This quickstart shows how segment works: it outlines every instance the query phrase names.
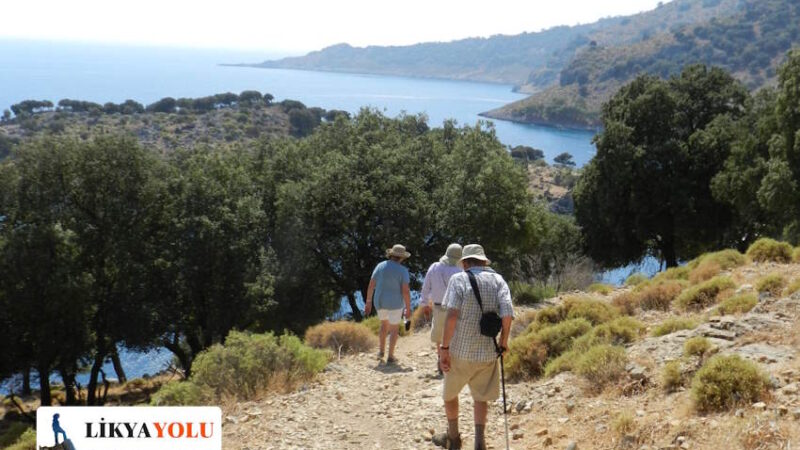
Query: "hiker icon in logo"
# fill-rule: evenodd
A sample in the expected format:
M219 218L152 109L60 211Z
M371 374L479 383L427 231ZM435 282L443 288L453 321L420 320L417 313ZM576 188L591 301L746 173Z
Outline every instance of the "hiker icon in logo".
M68 440L66 433L60 425L59 420L60 414L57 413L53 415L52 423L52 427L55 437L55 445L58 446L58 438L59 434L63 434L64 443Z

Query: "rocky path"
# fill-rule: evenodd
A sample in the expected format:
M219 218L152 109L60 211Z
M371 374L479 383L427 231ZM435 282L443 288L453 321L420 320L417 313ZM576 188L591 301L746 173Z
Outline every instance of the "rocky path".
M273 396L262 401L237 404L224 411L224 449L241 449L428 449L437 448L430 442L432 431L441 432L446 426L441 398L441 380L435 377L435 353L426 332L420 332L400 339L397 353L400 363L391 367L379 362L372 353L346 357L331 363L315 384L311 383L292 394ZM489 432L491 448L505 448L502 417L502 403L491 406ZM472 448L472 402L466 388L461 397L460 426L466 448Z

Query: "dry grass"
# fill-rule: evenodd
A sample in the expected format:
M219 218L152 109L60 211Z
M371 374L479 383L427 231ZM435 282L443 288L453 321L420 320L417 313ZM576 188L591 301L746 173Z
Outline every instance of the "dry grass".
M641 291L639 295L639 305L644 310L660 310L665 311L669 310L672 303L677 296L683 291L685 281L682 281L666 281L652 284Z
M313 326L307 329L305 336L306 343L312 347L317 348L327 348L332 350L337 353L353 354L372 350L378 344L375 336L369 328L363 324L346 321L340 321L336 322L328 322Z
M796 278L787 286L785 294L786 296L790 296L799 291L800 291L800 278Z
M788 263L792 261L794 250L790 244L767 238L762 238L753 243L747 250L747 256L756 262L763 262L770 261L780 263Z
M661 387L667 392L674 392L684 385L684 380L681 371L680 363L677 361L670 361L664 365L661 374Z
M648 280L647 276L641 273L636 273L629 276L625 281L625 286L636 286Z
M636 424L633 415L627 411L622 411L616 416L612 422L611 427L616 436L621 438L623 436L628 435L634 432L636 428Z
M610 345L598 345L591 348L577 358L573 371L590 381L593 390L601 390L607 385L620 379L625 373L625 368L627 361L626 353L624 348Z
M688 330L696 328L698 324L695 320L689 318L679 317L673 317L665 320L655 327L652 332L652 336L659 337L681 330Z
M787 280L781 275L777 273L771 273L759 279L756 283L756 288L759 293L767 293L774 297L779 296L787 284Z
M721 270L728 270L742 266L748 263L747 257L736 250L732 249L727 249L725 250L704 254L690 262L688 266L691 270L705 263L714 263L720 266Z
M534 310L530 310L524 312L513 320L510 335L512 338L520 335L521 334L525 333L530 324L534 322L538 313Z
M614 288L610 285L601 283L594 283L587 288L587 292L594 293L606 296L613 292Z
M791 447L788 437L784 430L774 421L756 417L753 422L749 424L741 431L740 440L743 450L757 450L790 449Z
M758 401L766 394L769 383L769 379L757 365L736 355L726 356L719 355L710 359L695 375L692 382L692 396L696 410L703 412L728 410L741 405L747 405Z
M713 347L711 343L707 338L699 336L695 336L687 340L684 345L684 355L689 356L697 356L701 357Z
M432 318L432 312L424 307L417 307L413 312L411 318L411 330L418 331L430 325Z
M722 269L720 265L712 260L707 260L700 264L689 273L689 282L694 285L708 280L714 277L720 273Z
M793 252L793 259L792 257L793 262L798 263L800 263L800 246L799 246L795 248Z
M667 270L656 275L653 279L654 282L657 282L671 280L688 280L688 277L691 270L688 266L681 266L667 269Z

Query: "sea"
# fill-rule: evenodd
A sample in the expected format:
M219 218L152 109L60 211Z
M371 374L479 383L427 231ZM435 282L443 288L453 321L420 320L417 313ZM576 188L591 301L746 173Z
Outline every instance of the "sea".
M480 113L523 98L509 85L419 78L229 66L224 64L255 63L288 55L267 51L242 51L128 46L0 39L0 111L20 101L29 99L57 101L65 98L99 102L121 102L129 98L146 105L164 97L198 97L229 91L256 90L272 94L276 100L293 99L311 106L355 112L364 107L375 108L390 116L425 113L431 126L437 126L452 118L460 125L472 125L485 120ZM491 121L500 141L508 146L525 145L543 150L548 162L562 152L571 153L578 167L586 164L595 153L592 131L530 125L501 121ZM129 378L158 373L169 366L172 354L162 348L143 353L120 349L122 362ZM618 283L638 267L628 267L598 275L604 281ZM649 260L641 270L652 272L657 264ZM112 367L108 364L103 368L109 377L115 377ZM85 386L89 376L81 374L77 380ZM0 386L0 392L7 391L10 386Z

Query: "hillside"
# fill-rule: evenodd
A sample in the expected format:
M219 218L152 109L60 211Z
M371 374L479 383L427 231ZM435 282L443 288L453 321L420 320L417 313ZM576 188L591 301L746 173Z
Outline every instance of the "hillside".
M564 125L590 128L598 125L601 106L620 87L642 72L666 78L677 73L687 64L701 63L723 67L752 90L775 83L776 67L783 62L786 52L800 42L800 5L786 0L742 0L736 13L729 16L676 27L631 45L617 46L600 41L580 49L560 73L559 83L527 98L485 113L486 117L533 123L556 123Z
M504 83L518 86L523 92L535 92L557 83L560 71L569 64L574 54L594 42L612 46L626 45L638 42L681 25L699 23L714 17L723 17L736 11L737 0L676 0L650 11L627 17L606 18L594 23L570 27L562 26L542 31L512 35L498 35L487 38L471 38L448 42L423 43L409 46L381 46L353 47L347 44L339 44L299 57L292 57L250 65L254 67L299 69L440 78Z
M800 440L800 361L798 357L800 292L780 291L757 293L759 280L767 274L779 274L787 280L799 280L800 265L765 262L714 270L733 280L736 286L719 297L729 297L736 291L758 299L752 310L721 314L713 304L692 312L636 308L632 316L643 323L647 331L625 346L627 365L608 386L598 387L596 381L567 371L549 378L507 383L511 448L596 449L693 449L700 450L739 449L786 449ZM393 448L435 449L430 436L446 427L440 396L442 382L434 376L435 357L426 329L403 338L398 343L399 366L387 366L376 361L371 353L343 356L331 363L319 379L290 394L272 394L258 401L233 403L223 406L224 448L270 448L281 449L304 448L331 449ZM769 377L769 392L764 393L761 401L739 402L736 407L717 412L697 413L692 397L690 379L714 355L735 355L752 362ZM501 402L490 405L487 433L489 448L505 448ZM516 335L546 307L554 308L570 300L559 296L533 308L517 307ZM461 395L460 426L465 448L472 448L472 402L466 389ZM596 302L620 304L617 298L645 292L645 286L612 289L607 295L589 294ZM670 317L695 319L695 326L655 337L657 327ZM692 337L703 337L710 347L698 354L684 356L686 342ZM668 362L678 361L678 379L663 378Z

